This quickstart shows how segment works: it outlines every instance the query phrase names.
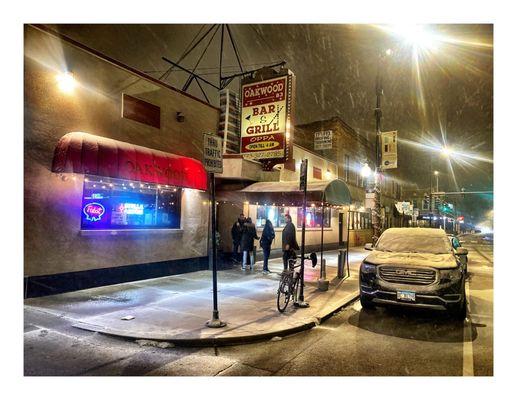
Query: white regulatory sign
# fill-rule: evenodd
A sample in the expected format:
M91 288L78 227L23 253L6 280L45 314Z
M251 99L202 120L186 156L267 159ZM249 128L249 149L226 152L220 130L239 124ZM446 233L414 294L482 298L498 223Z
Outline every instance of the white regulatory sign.
M205 168L207 172L218 173L222 173L223 171L222 143L222 138L212 134L204 134L204 148L203 163Z
M333 131L331 130L326 131L315 132L314 135L314 150L317 150L332 149L332 141Z

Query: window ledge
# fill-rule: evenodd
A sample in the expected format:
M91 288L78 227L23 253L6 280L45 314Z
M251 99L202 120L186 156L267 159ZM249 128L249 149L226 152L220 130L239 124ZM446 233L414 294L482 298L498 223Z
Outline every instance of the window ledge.
M116 230L79 230L80 236L131 236L135 235L158 234L179 234L183 233L184 229L118 229Z
M321 227L310 228L306 227L305 230L308 231L320 231L321 233ZM325 231L330 231L334 229L331 227L325 228L327 227L325 227L322 229ZM302 231L302 228L296 228L297 231Z

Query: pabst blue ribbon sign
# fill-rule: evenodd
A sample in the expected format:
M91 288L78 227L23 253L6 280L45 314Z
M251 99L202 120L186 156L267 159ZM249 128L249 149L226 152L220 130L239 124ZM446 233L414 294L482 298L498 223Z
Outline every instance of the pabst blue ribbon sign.
M246 158L263 159L282 158L285 154L285 139L288 115L289 87L288 75L262 81L242 85L241 144L241 152Z
M104 214L105 213L105 209L103 205L99 203L95 202L90 202L92 203L87 203L83 208L83 212L85 215L87 220L92 222L99 221Z

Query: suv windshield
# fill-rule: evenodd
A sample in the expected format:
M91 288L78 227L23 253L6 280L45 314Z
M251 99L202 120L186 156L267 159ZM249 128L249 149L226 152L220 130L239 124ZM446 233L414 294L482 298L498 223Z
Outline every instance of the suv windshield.
M448 254L451 250L449 240L446 235L441 236L431 235L425 235L421 233L395 232L386 231L381 236L375 248L377 250L381 251L394 252L417 253Z

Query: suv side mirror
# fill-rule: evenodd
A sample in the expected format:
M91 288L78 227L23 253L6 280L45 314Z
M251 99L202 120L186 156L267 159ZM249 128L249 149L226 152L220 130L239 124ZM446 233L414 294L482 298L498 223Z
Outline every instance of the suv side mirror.
M373 250L373 246L372 243L366 243L364 247L365 250L371 251Z
M468 250L467 249L463 247L460 247L455 250L456 255L466 255L468 254Z

